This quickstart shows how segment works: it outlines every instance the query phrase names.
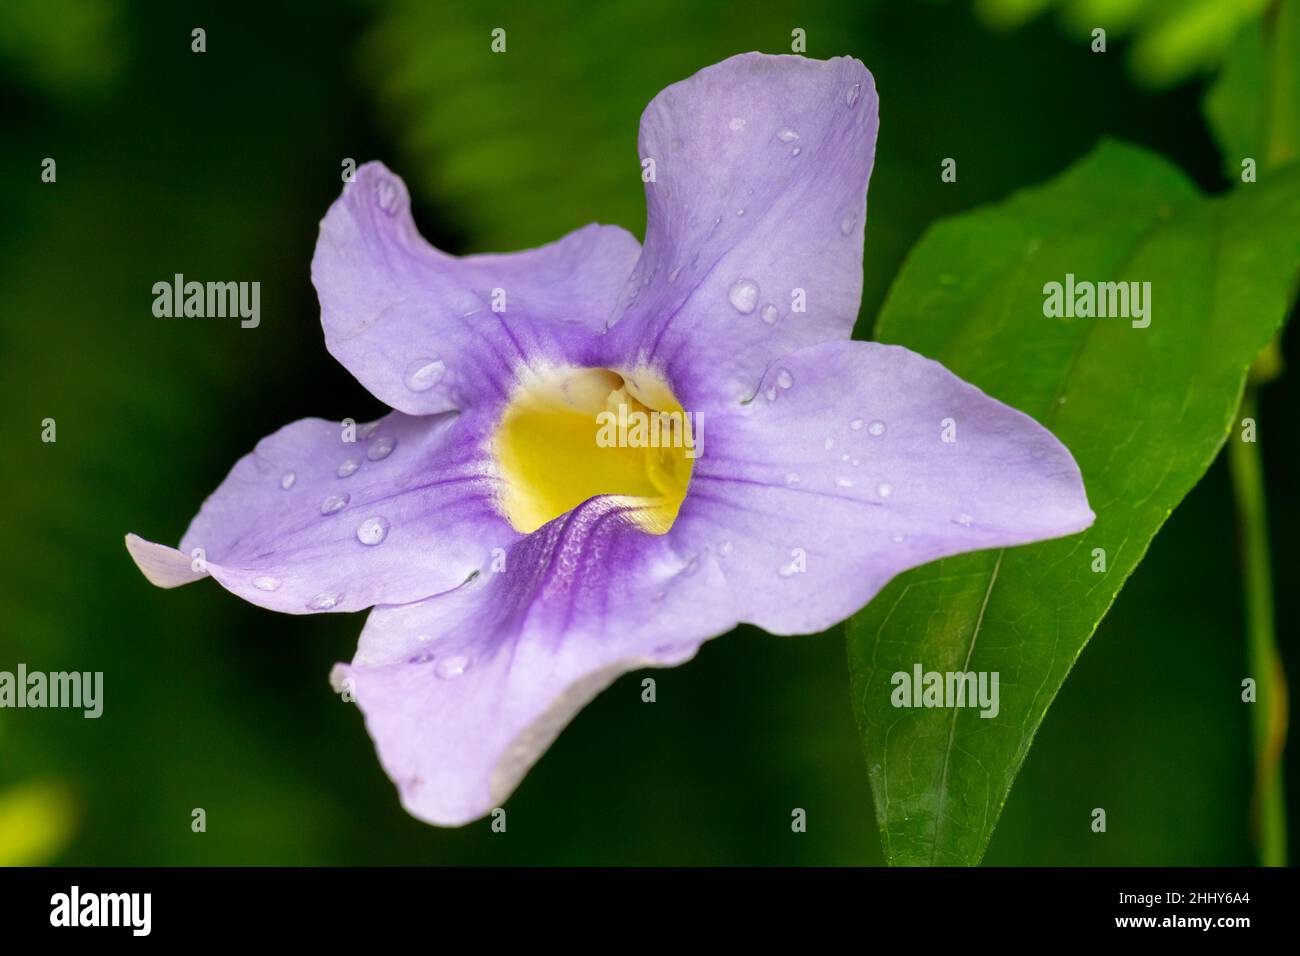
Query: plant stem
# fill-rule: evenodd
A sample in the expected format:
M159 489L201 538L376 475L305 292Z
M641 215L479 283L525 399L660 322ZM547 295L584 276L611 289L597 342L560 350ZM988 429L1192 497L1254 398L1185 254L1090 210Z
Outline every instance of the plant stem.
M1281 764L1287 729L1287 690L1275 637L1273 595L1263 474L1259 445L1234 433L1229 440L1229 462L1240 533L1249 673L1256 683L1256 701L1251 708L1255 777L1253 812L1260 865L1285 867L1287 859L1287 825ZM1248 383L1241 403L1238 423L1247 418L1257 421L1255 385Z

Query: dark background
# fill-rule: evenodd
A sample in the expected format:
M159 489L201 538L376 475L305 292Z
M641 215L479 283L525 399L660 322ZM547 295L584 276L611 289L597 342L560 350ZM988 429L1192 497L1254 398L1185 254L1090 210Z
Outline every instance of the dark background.
M881 131L867 226L863 337L905 253L929 223L1051 177L1108 135L1165 153L1210 192L1224 189L1219 157L1200 114L1203 73L1154 85L1131 65L1130 42L1117 34L1103 56L1050 15L1003 30L962 2L638 3L142 3L54 0L0 4L0 419L7 523L0 555L0 669L104 671L105 716L87 721L76 711L0 711L0 863L159 864L485 863L846 864L882 862L865 769L850 712L842 630L784 639L746 629L706 645L692 664L657 674L658 703L641 704L638 674L624 677L580 714L509 801L509 833L431 828L402 812L355 710L329 691L329 667L353 654L360 615L278 616L239 601L209 581L171 592L150 587L123 549L124 532L175 543L204 498L260 437L301 416L366 419L382 409L325 351L309 269L319 219L339 192L342 159L381 159L408 180L425 237L454 253L538 245L591 220L645 227L635 141L639 111L660 88L739 51L788 52L791 28L807 30L809 56L856 55L875 73L881 99ZM1250 864L1248 711L1219 674L1246 675L1231 493L1220 461L1171 519L1083 655L1042 727L986 856L994 864ZM1294 674L1298 527L1296 385L1287 375L1263 392L1260 435L1269 476L1280 642ZM245 331L235 319L157 319L150 287L179 271L192 278L261 282L262 326ZM507 28L508 53L489 53L489 30ZM939 162L956 156L960 181L940 183ZM790 808L808 810L808 833L790 832ZM1091 833L1090 810L1107 807L1108 833ZM190 52L192 28L207 30L207 53ZM57 419L58 443L39 441L45 417ZM40 182L43 158L57 160L57 183ZM190 831L194 807L207 810L207 833Z

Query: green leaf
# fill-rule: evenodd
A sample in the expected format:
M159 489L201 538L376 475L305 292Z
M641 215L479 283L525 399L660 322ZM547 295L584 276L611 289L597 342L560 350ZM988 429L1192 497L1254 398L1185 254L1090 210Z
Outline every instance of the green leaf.
M1161 88L1172 86L1202 71L1217 67L1233 37L1246 25L1257 19L1269 4L1269 0L974 0L975 11L991 27L1005 29L1021 26L1048 8L1056 8L1065 31L1090 50L1097 28L1105 31L1108 42L1130 39L1129 62L1135 77L1146 86Z
M1249 23L1233 40L1219 75L1204 97L1203 112L1223 155L1225 174L1234 182L1241 176L1243 159L1254 159L1258 167L1281 165L1300 157L1300 0L1283 0L1266 19Z
M1285 317L1300 261L1300 169L1293 167L1219 199L1205 199L1174 166L1140 149L1108 142L1050 183L933 227L912 251L881 312L876 336L930 356L992 395L1034 416L1072 449L1098 519L1089 531L1066 539L944 560L901 575L850 622L848 645L853 705L866 753L886 855L895 864L973 864L979 861L1038 727L1070 669L1168 515L1203 474L1230 433L1248 367ZM1123 318L1045 318L1043 285L1071 273L1081 280L1151 282L1151 325L1139 329ZM894 708L891 676L919 664L927 671L998 672L1001 710L990 719L969 708ZM1097 549L1105 550L1105 571L1094 572Z

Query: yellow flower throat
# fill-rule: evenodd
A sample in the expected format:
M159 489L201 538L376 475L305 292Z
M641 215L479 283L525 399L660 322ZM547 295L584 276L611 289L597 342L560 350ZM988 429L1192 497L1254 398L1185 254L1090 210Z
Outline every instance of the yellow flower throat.
M606 369L568 367L528 372L513 393L490 444L502 486L498 504L514 529L527 534L597 495L612 495L627 499L630 518L651 534L667 533L678 515L703 438L702 420L685 412L661 377L643 368L623 374Z

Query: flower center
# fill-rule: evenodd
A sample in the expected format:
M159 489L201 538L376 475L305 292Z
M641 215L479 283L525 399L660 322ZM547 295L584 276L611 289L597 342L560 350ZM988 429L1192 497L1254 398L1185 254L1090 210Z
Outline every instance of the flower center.
M685 495L695 459L701 449L702 421L683 410L662 378L642 368L625 374L599 368L561 367L538 373L531 370L515 390L492 439L492 451L503 486L498 503L513 528L527 534L597 495L626 497L630 517L649 533L664 534L673 525Z

